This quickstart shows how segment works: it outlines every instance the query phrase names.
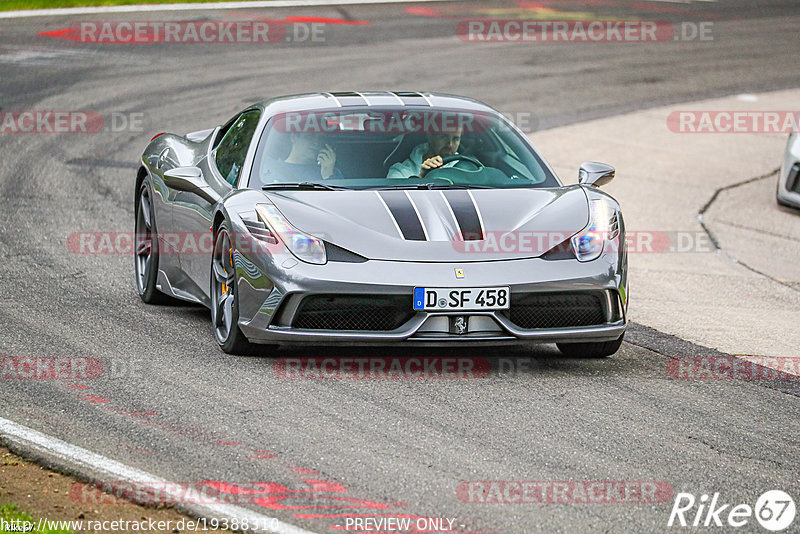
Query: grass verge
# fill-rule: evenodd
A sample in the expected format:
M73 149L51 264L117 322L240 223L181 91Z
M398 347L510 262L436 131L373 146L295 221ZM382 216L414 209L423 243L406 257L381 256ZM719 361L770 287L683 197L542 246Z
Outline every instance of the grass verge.
M7 523L17 520L32 522L36 529L40 518L51 522L50 527L69 527L69 523L57 526L56 522L73 522L71 529L82 534L109 534L108 528L98 528L97 525L108 524L113 521L169 521L171 526L177 526L183 519L183 524L193 519L163 505L148 507L110 497L106 500L102 498L81 499L80 484L76 479L50 470L22 458L0 446L0 518ZM170 530L148 530L154 534L189 534L176 528ZM43 530L36 533L73 534L70 530ZM210 530L197 530L205 534L230 534L230 531ZM9 525L0 524L0 534L11 533Z
M30 515L19 510L16 504L10 503L8 504L0 505L0 534L7 534L23 532L31 532L37 525L37 521ZM41 530L35 530L40 534L73 534L71 530L52 529L46 527Z

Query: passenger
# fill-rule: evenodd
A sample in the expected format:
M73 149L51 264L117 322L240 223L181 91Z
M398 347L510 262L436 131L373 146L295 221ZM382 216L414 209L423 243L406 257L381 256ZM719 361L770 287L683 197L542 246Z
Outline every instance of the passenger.
M277 159L270 160L262 178L265 183L289 181L312 181L325 180L330 178L339 179L343 178L343 174L336 166L336 154L333 148L328 144L324 143L323 135L318 133L290 134L291 148L289 155L283 160Z

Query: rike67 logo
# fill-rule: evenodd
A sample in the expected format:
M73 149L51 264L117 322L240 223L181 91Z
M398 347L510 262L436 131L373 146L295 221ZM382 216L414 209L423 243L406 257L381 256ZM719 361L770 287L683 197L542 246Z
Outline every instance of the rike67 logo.
M754 507L744 503L734 505L724 502L719 493L714 493L709 501L709 495L703 493L698 500L693 494L681 492L676 495L667 526L696 527L742 527L749 524L753 516L763 528L775 532L783 531L789 527L794 521L796 513L796 505L791 496L782 490L771 490L762 494L757 500Z

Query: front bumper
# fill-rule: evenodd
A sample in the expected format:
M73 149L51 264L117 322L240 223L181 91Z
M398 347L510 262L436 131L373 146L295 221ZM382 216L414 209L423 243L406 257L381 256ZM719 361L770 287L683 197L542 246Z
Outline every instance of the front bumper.
M800 136L793 134L789 137L779 177L776 195L778 203L789 207L800 208Z
M269 266L259 268L244 255L237 253L236 258L240 307L240 328L249 340L257 343L286 344L405 344L435 346L570 342L601 342L618 339L626 330L626 279L624 254L609 251L593 262L581 263L575 260L548 261L539 258L499 261L452 263L369 261L361 263L329 262L324 265L312 265L281 258L273 258ZM466 312L411 312L414 287L489 287L510 286L513 307L515 295L590 293L597 294L602 306L603 319L592 325L550 328L521 328L512 321L508 313L496 311ZM406 297L410 316L399 327L389 330L352 330L296 328L294 324L303 298L313 295L396 295ZM462 316L468 327L462 334L453 332L453 319ZM464 269L464 279L456 279L455 269Z

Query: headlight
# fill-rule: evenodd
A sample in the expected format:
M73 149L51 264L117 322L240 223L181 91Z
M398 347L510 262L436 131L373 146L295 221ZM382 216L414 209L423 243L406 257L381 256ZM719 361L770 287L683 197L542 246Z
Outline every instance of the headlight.
M282 240L292 254L302 261L313 264L325 264L327 260L325 248L323 241L300 231L291 225L275 206L270 204L258 204L255 209L260 219L269 226L274 233Z
M595 260L602 254L605 241L614 239L619 233L619 227L616 210L612 209L605 200L593 200L590 204L590 222L583 230L571 238L572 247L578 261L585 262Z

